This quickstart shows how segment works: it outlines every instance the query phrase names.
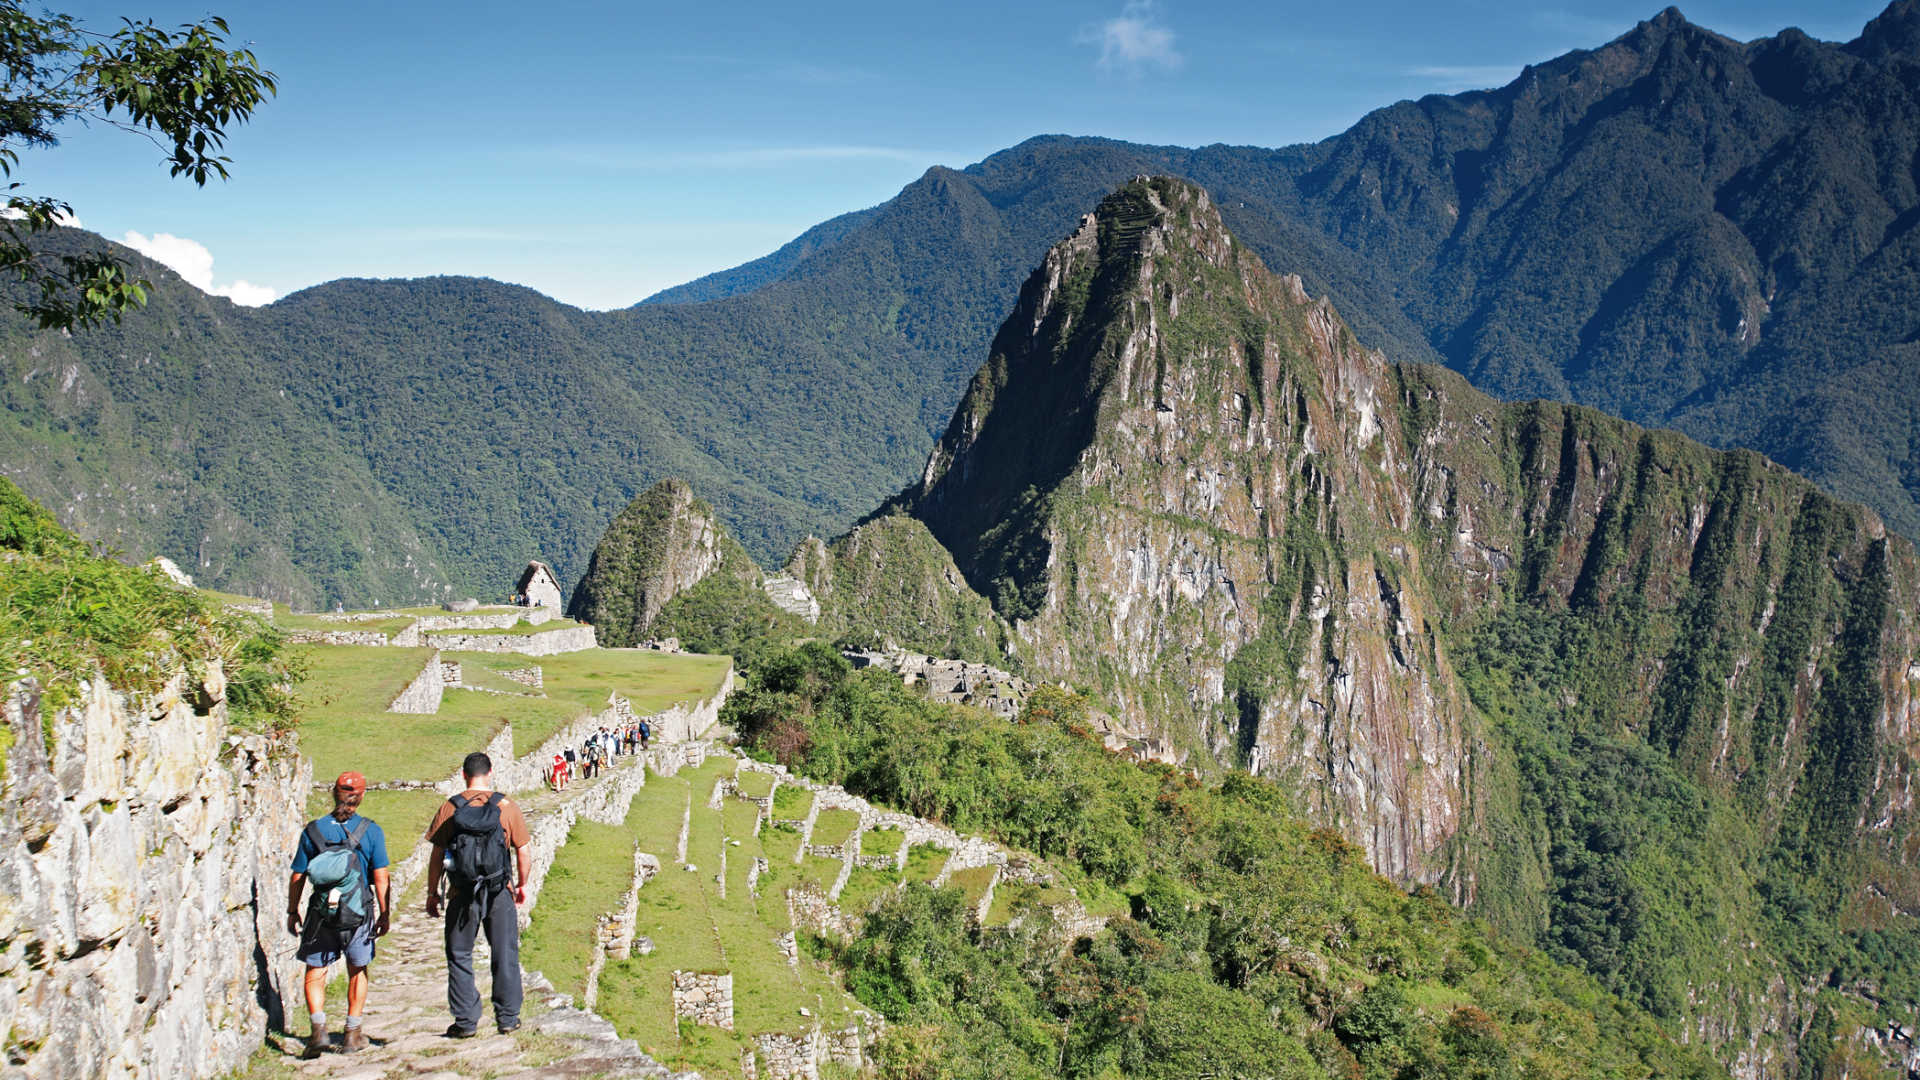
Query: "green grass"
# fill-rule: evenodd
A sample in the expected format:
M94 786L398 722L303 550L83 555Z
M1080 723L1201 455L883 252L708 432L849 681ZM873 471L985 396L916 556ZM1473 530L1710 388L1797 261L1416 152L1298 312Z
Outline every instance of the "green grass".
M938 876L953 853L947 849L929 844L914 845L909 851L905 865L904 876L906 880L926 883L930 883Z
M511 722L514 732L514 753L516 757L534 751L549 737L585 715L583 711L569 705L542 698L448 691L443 697L439 717L457 721L493 733ZM457 755L452 763L458 765Z
M816 845L840 845L846 843L853 835L860 823L860 815L855 811L844 809L826 809L817 814L809 843Z
M980 898L987 895L987 890L993 883L994 866L971 866L964 870L955 870L951 876L947 878L947 884L961 891L967 897L967 906L971 908L980 903Z
M548 873L530 924L523 936L522 962L528 969L541 971L559 991L579 997L584 991L587 971L596 947L597 917L619 908L631 883L634 831L627 825L616 826L580 821L574 825Z
M1004 926L1023 909L1058 906L1065 903L1071 898L1066 889L1055 886L1045 887L1018 882L1003 881L996 887L984 926Z
M827 892L838 879L844 862L840 860L808 855L802 861L799 868L801 879L815 884L823 892Z
M761 837L762 845L770 862L776 866L784 866L793 862L799 850L801 839L799 832L791 826L769 824L763 831Z
M305 657L309 672L298 690L301 696L299 747L313 760L315 777L325 780L350 769L362 772L372 785L397 780L441 780L452 774L465 754L484 747L507 719L501 710L468 710L457 707L490 695L454 695L446 700L454 706L434 715L387 713L387 704L422 670L433 650L367 646L304 646L296 650Z
M743 770L736 775L736 785L742 794L749 797L764 798L773 791L775 779L771 774L755 771Z
M861 835L860 854L864 856L888 856L897 854L905 839L905 834L902 830L890 828L874 828Z
M524 657L514 657L520 662L502 664L496 667L461 659L461 681L464 686L524 697L541 697L543 692L505 676L502 671L521 669L531 666Z
M805 818L811 809L814 799L813 792L796 785L783 784L774 791L772 812L774 818L784 820L800 820Z
M850 1023L853 1003L828 970L810 960L789 968L775 941L787 925L782 889L800 876L792 865L769 873L762 899L756 902L744 886L754 856L768 854L751 830L757 807L741 799L727 799L717 812L706 805L706 794L735 762L721 757L672 778L652 777L636 798L629 817L630 828L646 850L662 855L663 869L639 894L637 931L655 941L656 953L606 965L600 985L599 1011L655 1057L678 1068L698 1068L714 1076L736 1076L740 1052L758 1032L802 1030L810 1022L798 1012L803 1007L832 1027ZM670 979L672 970L730 970L734 979L736 1033L676 1027L671 1018ZM699 868L689 873L672 862L673 849L689 799L688 860ZM725 899L714 880L724 850L727 866Z
M731 666L730 658L629 650L594 649L539 658L537 662L543 667L547 696L596 710L605 709L610 691L630 700L636 712L642 715L658 712L678 703L691 703L714 695Z
M728 837L740 840L744 843L756 839L755 826L760 810L757 804L737 797L729 797L723 801L723 819Z
M849 915L862 915L882 896L902 880L899 874L891 870L877 870L861 867L854 867L838 901L839 907Z

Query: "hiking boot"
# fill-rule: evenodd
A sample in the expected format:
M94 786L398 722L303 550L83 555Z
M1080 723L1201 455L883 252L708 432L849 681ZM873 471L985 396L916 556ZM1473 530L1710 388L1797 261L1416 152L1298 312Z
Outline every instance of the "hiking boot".
M320 1057L329 1047L330 1039L328 1031L324 1028L316 1028L311 1031L305 1042L303 1051L301 1056L303 1060L314 1060Z
M511 1020L499 1023L497 1026L498 1033L502 1035L508 1035L518 1030L522 1025L520 1019L516 1018Z
M366 1049L369 1045L369 1039L362 1027L357 1026L346 1028L343 1039L342 1052L350 1054Z
M452 1039L470 1039L476 1036L478 1030L473 1027L466 1027L457 1022L449 1026L445 1033L445 1037Z

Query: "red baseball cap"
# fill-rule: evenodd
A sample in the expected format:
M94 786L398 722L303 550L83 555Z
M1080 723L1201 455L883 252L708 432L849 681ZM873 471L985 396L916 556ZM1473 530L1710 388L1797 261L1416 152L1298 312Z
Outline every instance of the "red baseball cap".
M366 779L360 772L348 771L339 775L334 784L334 790L339 793L350 794L364 794L367 784Z

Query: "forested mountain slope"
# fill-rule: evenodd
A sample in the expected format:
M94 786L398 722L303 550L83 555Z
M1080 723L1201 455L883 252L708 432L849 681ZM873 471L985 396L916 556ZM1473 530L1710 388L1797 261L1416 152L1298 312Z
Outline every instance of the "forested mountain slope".
M885 204L826 222L774 254L613 313L584 313L519 289L468 279L328 283L259 310L240 310L159 274L156 307L204 312L190 324L144 313L119 330L55 342L9 321L0 346L17 378L33 369L31 349L67 358L97 407L136 400L176 418L207 412L182 384L146 385L126 354L190 365L233 396L218 422L261 441L266 473L221 467L204 452L97 442L82 463L66 391L13 386L0 467L69 520L138 554L169 553L210 581L306 603L499 591L498 582L533 554L577 577L602 526L634 495L668 473L693 481L756 557L771 563L805 532L833 533L910 477L1014 300L1020 276L1105 192L1137 173L1179 174L1205 185L1238 237L1348 313L1359 339L1399 360L1441 360L1496 396L1571 399L1723 445L1749 445L1878 510L1897 528L1920 531L1920 443L1912 385L1919 337L1915 103L1920 83L1920 9L1900 0L1850 44L1828 44L1792 31L1743 45L1689 24L1671 9L1607 46L1534 66L1502 89L1399 103L1320 144L1279 149L1145 147L1098 139L1036 138L961 171L936 167ZM180 501L168 525L107 477L163 476ZM328 542L338 516L373 555L360 559ZM322 496L256 506L262 488Z
M1870 509L1836 501L1789 471L1747 451L1720 452L1575 406L1497 403L1438 366L1388 364L1294 278L1273 276L1227 229L1204 190L1174 179L1133 181L1103 203L1032 275L918 482L891 505L922 523L1013 628L1008 648L1031 680L1085 686L1137 728L1155 727L1216 761L1280 778L1311 817L1345 831L1383 874L1442 886L1455 900L1572 961L1718 1051L1742 1076L1786 1076L1826 1052L1831 1035L1905 1020L1920 1002L1920 835L1911 803L1920 739L1914 680L1920 677L1920 562ZM888 616L863 600L826 598L845 625ZM873 577L908 577L924 559L905 557Z

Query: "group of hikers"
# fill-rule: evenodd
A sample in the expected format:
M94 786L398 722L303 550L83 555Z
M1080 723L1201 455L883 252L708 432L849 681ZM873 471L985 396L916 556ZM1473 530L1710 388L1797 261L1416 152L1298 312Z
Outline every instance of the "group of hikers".
M526 884L531 871L530 830L520 807L493 788L492 763L485 753L471 753L462 762L465 790L440 805L424 834L432 848L427 867L427 916L443 919L449 1009L454 1020L444 1034L457 1040L476 1036L483 1011L472 969L477 935L484 933L491 949L492 1003L495 1026L502 1035L519 1029L522 998L517 909L527 901ZM393 914L389 861L382 827L358 813L368 785L362 773L342 772L332 787L333 810L306 826L291 866L287 919L288 931L299 937L298 956L306 967L304 990L311 1026L302 1056L314 1060L329 1047L331 1038L325 1000L328 967L345 958L348 978L342 1049L350 1054L370 1045L362 1023L368 992L368 971L379 939L390 931Z
M613 759L623 754L632 755L648 748L652 735L651 723L643 719L630 724L610 728L604 726L589 734L580 747L568 747L555 754L547 769L547 784L552 790L561 791L574 779L590 779L612 765Z

